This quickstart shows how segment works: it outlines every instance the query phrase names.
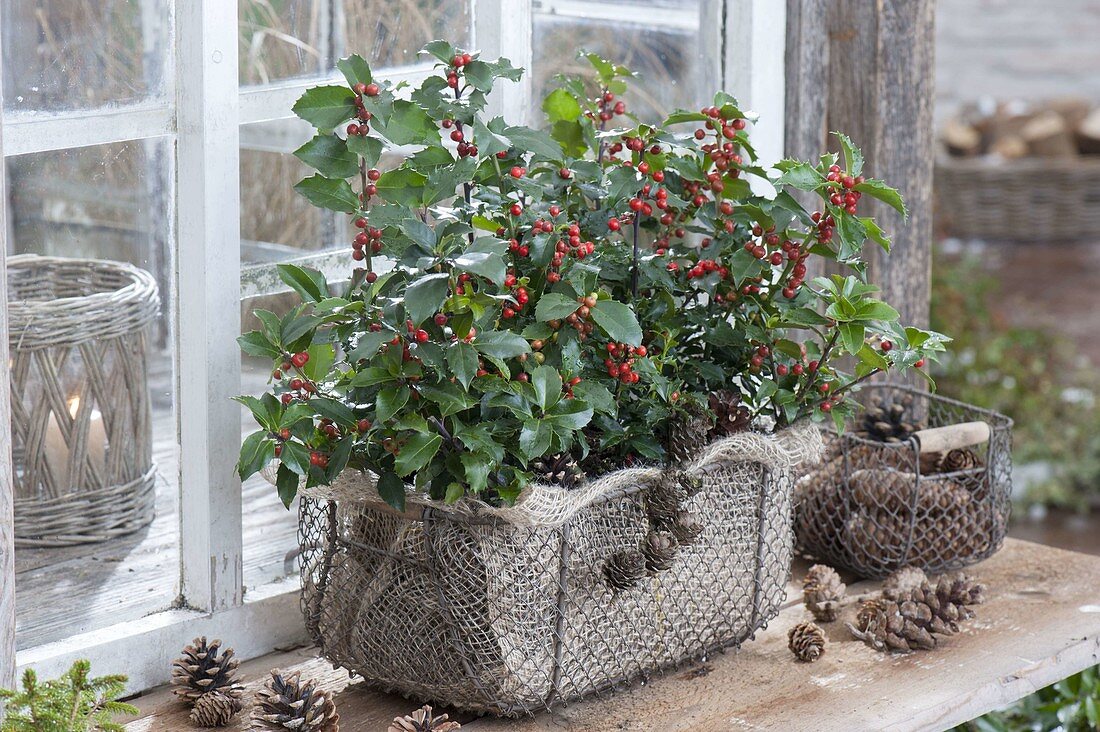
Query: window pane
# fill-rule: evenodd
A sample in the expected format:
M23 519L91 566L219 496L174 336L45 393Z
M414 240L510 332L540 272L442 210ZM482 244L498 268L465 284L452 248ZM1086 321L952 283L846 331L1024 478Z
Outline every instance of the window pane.
M683 0L672 4L678 8L660 28L631 23L628 18L658 20L651 11L633 12L625 4L613 14L621 13L621 19L607 20L593 12L593 18L571 18L561 15L535 14L533 47L534 91L539 102L553 88L555 74L591 75L591 68L587 61L577 60L574 49L586 49L627 67L640 75L631 84L625 99L630 109L644 121L655 121L673 108L692 108L705 103L704 88L711 82L706 77L699 27L698 0ZM642 7L634 3L631 7L636 10ZM598 3L603 7L612 3Z
M338 59L353 53L361 54L376 68L410 65L418 62L418 50L430 40L444 36L458 45L468 43L470 36L470 0L239 0L240 46L240 78L242 85L267 84L277 80L324 75L332 72Z
M342 31L346 52L340 55L357 53L367 59L374 68L408 65L424 60L417 52L432 39L443 38L460 47L468 45L471 37L470 0L344 0Z
M9 110L60 111L139 102L167 96L170 73L169 58L172 0L0 0L0 14L3 18L3 75L4 109Z
M239 0L239 74L241 84L263 84L280 79L316 75L326 66L330 57L330 3L325 0Z
M314 132L310 125L295 118L242 126L240 155L242 264L247 268L251 264L278 262L342 244L351 246L346 231L346 216L327 213L313 206L292 188L296 183L314 172L292 155L293 151L311 138Z
M91 341L59 334L50 339L56 344L32 355L13 342L13 448L17 487L16 533L25 538L34 533L53 544L73 530L110 536L115 530L95 516L124 520L133 511L138 528L120 536L64 547L20 546L16 550L17 645L25 648L169 608L178 596L178 449L174 401L172 313L172 203L173 156L171 140L153 139L8 158L11 236L8 254L34 253L54 257L127 262L152 276L161 297L143 342L130 334L119 338L91 334ZM73 275L58 276L55 266L44 271L9 259L10 296L13 302L116 290L120 286L96 281L92 274L104 265L85 261ZM79 516L74 528L43 530L44 521L27 508L51 499L59 501L54 517ZM155 515L148 525L135 516L148 516L133 498L144 493L155 503ZM66 499L75 495L96 504L98 493L119 490L102 501L102 513ZM115 302L113 318L123 319L124 306ZM64 403L45 399L53 386ZM47 373L44 360L56 368L56 374Z

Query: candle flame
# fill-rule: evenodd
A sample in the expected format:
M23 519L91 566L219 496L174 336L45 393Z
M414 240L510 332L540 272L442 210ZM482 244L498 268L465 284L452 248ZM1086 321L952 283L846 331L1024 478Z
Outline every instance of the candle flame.
M75 419L80 406L81 400L79 396L74 396L68 401L69 411L71 418Z

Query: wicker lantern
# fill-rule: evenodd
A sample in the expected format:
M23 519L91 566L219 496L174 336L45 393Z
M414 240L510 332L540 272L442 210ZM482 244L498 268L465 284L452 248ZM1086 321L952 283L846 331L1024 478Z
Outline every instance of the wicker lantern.
M147 381L145 330L159 310L157 288L150 273L121 262L19 255L8 259L14 477L16 546L57 547L105 540L135 531L153 521L155 495L151 437L151 414Z

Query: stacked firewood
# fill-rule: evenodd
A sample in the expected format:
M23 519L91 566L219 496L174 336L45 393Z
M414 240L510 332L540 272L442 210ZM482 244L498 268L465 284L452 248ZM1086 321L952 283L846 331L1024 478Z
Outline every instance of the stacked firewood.
M952 156L961 157L989 156L1009 160L1027 157L1053 157L1068 158L1083 155L1100 155L1100 108L1081 98L1063 98L1032 105L1015 102L967 105L941 127L939 134L943 146Z

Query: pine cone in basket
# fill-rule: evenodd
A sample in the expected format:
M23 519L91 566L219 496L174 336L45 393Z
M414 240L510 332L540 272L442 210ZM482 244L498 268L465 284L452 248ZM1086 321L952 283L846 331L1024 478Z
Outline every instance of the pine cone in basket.
M339 732L339 715L330 694L320 689L312 682L301 683L300 671L284 676L280 670L272 670L270 678L256 694L256 705L252 712L252 729L273 731L282 730L293 730L297 732Z
M675 464L689 462L695 457L699 450L709 442L708 436L711 428L711 420L699 404L689 403L669 421L668 438L666 447L670 463Z
M853 471L847 482L854 500L862 507L869 510L883 510L893 513L904 513L910 511L913 504L913 493L916 489L916 510L920 513L948 511L952 509L967 510L971 501L970 493L951 480L921 479L915 474L886 469L865 469Z
M668 527L668 528L681 546L692 544L700 537L704 530L703 524L693 515L686 511L679 511Z
M647 575L646 559L641 552L633 551L620 551L610 556L604 563L602 568L606 583L614 590L627 590L637 586Z
M858 431L869 439L893 443L907 441L913 433L924 428L922 423L912 419L913 405L913 395L905 394L893 401L886 401L879 394L873 397L860 418Z
M808 662L814 662L825 652L826 638L823 630L812 622L803 622L795 625L788 631L788 647L799 661Z
M642 553L644 557L646 568L650 574L654 574L671 569L679 550L679 544L676 538L670 531L656 530L651 530L642 545Z
M915 650L931 650L937 646L936 635L950 635L958 632L958 623L974 616L968 606L982 602L982 587L964 576L953 578L942 578L934 587L928 583L903 591L884 593L874 599L864 602L857 615L856 625L847 624L853 635L877 650L904 652Z
M934 515L920 514L914 520L910 514L900 515L883 512L857 512L848 519L844 532L847 548L857 562L873 567L910 565L919 566L942 566L946 563L977 557L986 552L1004 535L1005 521L1003 513L995 512L991 518L986 508L972 504L966 510L955 508Z
M235 657L232 649L222 649L220 640L208 642L204 635L195 639L183 649L182 656L173 662L171 684L176 687L173 692L183 700L193 705L205 694L216 691L230 698L240 699L244 691L237 674L239 662Z
M982 461L980 457L974 450L967 448L949 450L941 459L938 466L938 471L945 473L974 469L982 467Z
M552 455L544 456L533 461L530 465L531 472L536 476L536 480L553 485L559 485L567 489L572 489L578 486L584 479L584 473L574 458L569 453L563 452Z
M708 406L715 416L715 423L709 434L710 439L721 438L748 429L751 422L751 413L749 409L741 404L742 396L740 392L728 389L724 389L711 392L708 396Z
M220 691L213 691L201 695L195 702L189 716L191 723L199 727L219 727L227 725L231 720L243 707L240 698L231 696Z
M455 721L448 721L448 714L443 714L433 717L431 705L426 705L406 716L394 719L386 732L452 732L461 728L461 724Z
M804 603L818 621L825 622L830 622L836 619L840 604L846 594L846 587L834 569L826 565L818 564L811 567L804 578L803 587Z

